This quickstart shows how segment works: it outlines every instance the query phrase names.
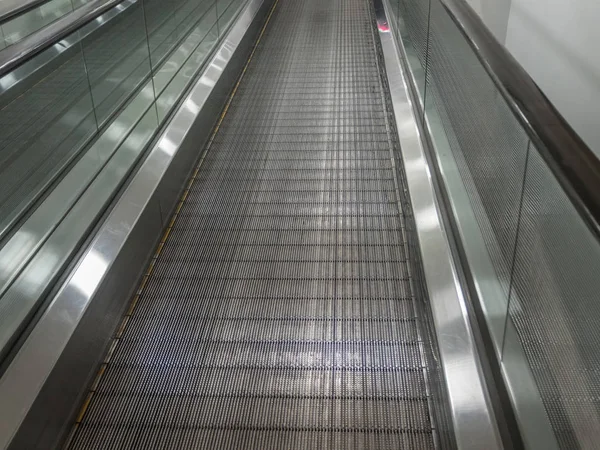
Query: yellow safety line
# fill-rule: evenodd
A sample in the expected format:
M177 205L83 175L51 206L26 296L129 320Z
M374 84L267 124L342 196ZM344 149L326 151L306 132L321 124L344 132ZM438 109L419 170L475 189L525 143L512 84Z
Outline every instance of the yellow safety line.
M95 392L100 382L100 380L106 369L107 365L106 363L101 364L101 365L95 380L91 388L91 392Z
M87 396L82 408L81 409L76 420L77 424L81 423L89 405L94 392L90 391Z
M107 367L118 342L126 328L128 321L133 314L140 297L153 270L156 262L166 242L175 223L181 209L195 181L206 154L210 148L219 129L228 111L234 97L252 59L275 9L278 4L279 0L275 0L245 65L229 97L221 115L210 137L203 155L179 201L172 218L159 243L152 259L135 294L132 299L125 315L112 341L106 357L100 367L83 405L79 412L75 423L66 442L65 448L68 448L80 423L82 422L94 394Z
M106 364L110 363L110 361L115 350L118 342L117 340L112 340L111 344L104 360L105 365Z

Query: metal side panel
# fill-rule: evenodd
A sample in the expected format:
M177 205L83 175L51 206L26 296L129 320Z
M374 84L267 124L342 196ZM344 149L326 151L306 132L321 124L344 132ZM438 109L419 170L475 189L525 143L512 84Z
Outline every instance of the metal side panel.
M430 168L424 150L415 115L418 111L412 104L408 85L409 81L404 72L394 38L388 23L388 17L385 0L375 0L379 32L396 123L402 150L399 160L406 174L406 183L414 217L416 238L420 252L425 287L429 295L429 305L433 318L433 331L437 337L442 374L440 382L444 382L450 408L449 413L456 445L460 449L502 448L502 443L482 371L466 308L464 296L457 275L447 235L443 225L440 208L437 201Z
M527 449L555 450L558 445L532 374L525 361L525 354L516 337L516 331L511 321L506 320L508 305L505 291L495 269L481 229L492 229L487 217L482 216L476 217L451 149L449 139L457 139L446 135L452 131L442 126L442 119L434 106L425 112L423 130L431 139L433 163L437 164L442 188L448 191L447 201L456 224L456 233L468 264L468 268L463 268L471 273L483 316L486 320L495 353L499 357L500 370L507 389L506 407L513 406L517 422L507 423L503 428L510 433L520 433ZM395 43L405 64L407 81L417 88L414 100L422 110L425 73L418 56L407 30L409 20L396 21L392 12L392 34L396 30ZM498 247L498 242L489 242L496 239L487 235L487 245ZM388 0L384 0L387 11L395 8ZM501 355L505 325L506 329L503 359ZM513 444L510 435L504 445L508 447ZM428 89L434 90L435 86L429 85ZM485 221L481 228L478 221Z
M58 292L0 379L0 448L23 449L46 449L54 447L65 438L88 386L94 377L116 327L164 228L164 219L173 208L185 179L200 156L198 145L206 140L230 91L244 64L272 1L251 0L240 15L203 74L187 96L166 130L119 199L67 280Z

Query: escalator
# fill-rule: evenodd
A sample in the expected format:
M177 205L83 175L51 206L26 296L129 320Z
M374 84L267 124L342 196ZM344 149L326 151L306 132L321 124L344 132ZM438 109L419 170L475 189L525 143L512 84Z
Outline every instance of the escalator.
M93 0L27 32L28 36L0 50L0 303L0 449L347 449L527 449L592 448L600 435L597 293L600 288L600 159L588 148L465 0ZM0 32L38 9L55 7L44 0L32 0L0 16Z
M158 448L433 448L439 445L431 404L428 367L423 354L425 328L416 303L425 301L413 289L394 159L398 143L378 52L372 5L365 1L279 0L211 139L203 150L202 160L173 223L162 240L148 274L104 362L68 444L69 449Z

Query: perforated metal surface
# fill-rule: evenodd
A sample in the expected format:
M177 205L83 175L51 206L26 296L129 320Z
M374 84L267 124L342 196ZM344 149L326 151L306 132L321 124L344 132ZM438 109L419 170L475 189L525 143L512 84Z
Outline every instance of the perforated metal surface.
M73 438L71 448L433 448L434 442L418 325L408 273L402 215L398 208L390 150L393 142L380 76L368 0L280 0L225 118L215 136L144 289L93 390L91 400Z
M600 333L597 319L600 315L598 299L600 260L600 248L596 239L586 226L538 152L532 147L524 186L523 209L515 255L514 288L511 296L509 312L538 388L560 449L597 448L600 437L600 405L598 401L600 389Z

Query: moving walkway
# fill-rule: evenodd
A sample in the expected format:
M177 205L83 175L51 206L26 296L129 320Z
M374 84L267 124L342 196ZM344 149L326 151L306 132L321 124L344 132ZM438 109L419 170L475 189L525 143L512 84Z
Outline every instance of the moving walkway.
M519 90L507 90L511 80L494 72L497 65L517 64L504 52L491 61L495 43L462 0L421 2L352 0L96 1L73 10L50 25L0 51L1 194L0 289L0 442L4 448L441 448L585 448L599 432L593 391L596 385L593 313L597 239L597 160L532 83L519 85L537 105L523 112Z

